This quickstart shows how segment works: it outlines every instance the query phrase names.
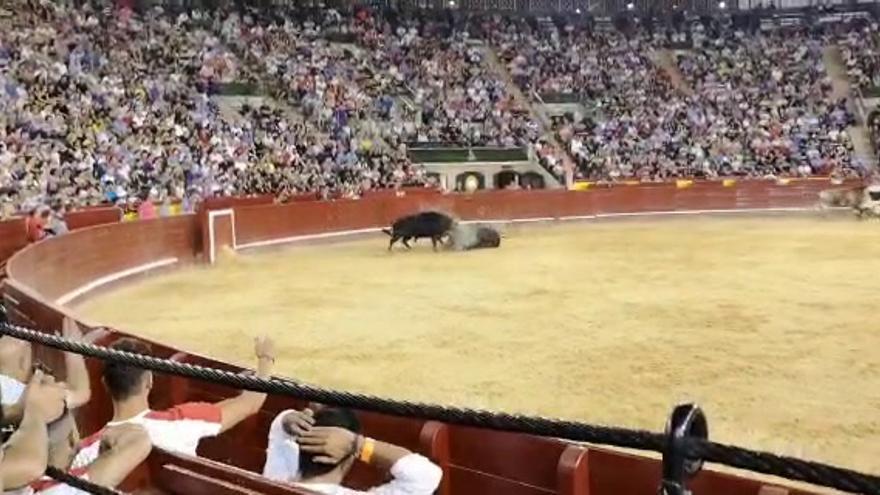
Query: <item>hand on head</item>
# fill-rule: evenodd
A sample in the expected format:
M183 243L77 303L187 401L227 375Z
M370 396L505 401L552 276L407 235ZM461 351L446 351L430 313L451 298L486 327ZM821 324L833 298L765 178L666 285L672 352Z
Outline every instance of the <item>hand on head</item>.
M308 408L301 411L293 411L285 415L282 421L282 427L286 433L294 437L299 437L311 431L315 422L313 410Z
M313 427L296 438L302 452L312 454L314 462L322 464L336 464L357 453L358 435L347 429L336 427Z

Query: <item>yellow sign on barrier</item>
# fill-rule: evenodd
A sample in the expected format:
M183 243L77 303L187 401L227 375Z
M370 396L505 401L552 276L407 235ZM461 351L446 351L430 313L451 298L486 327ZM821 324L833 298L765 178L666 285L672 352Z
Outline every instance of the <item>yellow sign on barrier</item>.
M691 187L693 185L693 181L691 180L676 180L676 187L680 189Z
M592 182L586 181L575 181L572 185L571 190L578 191L585 191L589 189L593 184Z
M723 187L733 187L735 186L737 181L734 179L724 179L722 182Z

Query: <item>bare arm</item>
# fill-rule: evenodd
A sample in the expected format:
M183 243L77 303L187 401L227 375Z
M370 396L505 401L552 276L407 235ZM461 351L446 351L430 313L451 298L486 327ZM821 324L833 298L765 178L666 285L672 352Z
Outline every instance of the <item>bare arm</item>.
M67 378L66 382L69 390L68 399L68 407L72 409L77 408L87 403L91 398L90 382L88 373L83 356L78 354L66 352L64 354ZM71 317L65 317L64 319L62 332L64 337L74 341L80 342L84 339L79 326Z
M222 418L221 433L229 430L245 419L257 413L266 401L266 394L256 392L246 391L237 396L217 403L222 412ZM256 376L267 379L271 374L275 359L274 345L271 340L265 337L257 338L255 346L255 351L258 360Z
M48 440L47 424L61 416L64 408L64 389L53 383L43 383L43 372L36 372L28 387L24 400L25 405L23 417L18 429L5 447L5 457L0 467L4 489L20 488L39 478L45 470L48 460Z
M390 471L393 466L401 459L413 453L406 448L373 439L374 444L373 453L369 463L383 471ZM362 453L366 443L372 441L363 437L359 437L358 442L358 454Z
M0 473L2 477L5 489L20 488L39 478L45 470L48 459L48 437L45 419L40 414L25 412L19 428L7 443L3 461L0 465Z
M393 479L384 485L372 489L370 493L381 495L388 495L404 493L413 494L433 494L442 480L442 470L428 459L420 455L416 455L404 448L391 444L363 437L343 428L329 427L314 427L298 437L297 441L302 452L312 455L315 463L337 464L346 458L352 456L390 474Z
M98 458L88 466L87 473L89 480L97 484L107 487L116 487L149 456L152 446L148 433L141 425L128 424L109 429L102 439L102 452Z

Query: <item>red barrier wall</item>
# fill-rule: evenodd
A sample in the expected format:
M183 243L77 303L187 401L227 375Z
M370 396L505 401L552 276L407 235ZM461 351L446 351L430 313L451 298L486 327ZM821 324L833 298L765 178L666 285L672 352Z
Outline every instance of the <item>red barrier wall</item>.
M197 253L201 251L200 232L194 214L175 217L136 222L103 225L80 230L61 236L48 239L19 252L8 263L7 272L10 279L34 290L47 299L53 300L90 282L110 274L165 258L176 257L183 261L192 261Z
M122 215L121 210L115 207L101 207L80 211L69 212L65 217L68 229L72 231L91 226L120 222ZM25 222L23 217L0 222L0 266L16 252L27 245Z
M718 184L698 184L684 190L665 185L597 189L584 192L552 191L485 192L472 195L417 194L401 197L377 194L357 201L303 202L279 205L222 206L234 208L237 243L241 245L292 236L384 226L400 215L427 209L445 210L466 219L531 219L654 211L804 207L814 204L817 192L828 187L826 182L806 181L786 186L755 182L726 188ZM445 478L439 494L508 495L567 494L574 495L647 495L656 493L660 470L657 460L565 444L556 440L454 426L361 412L365 433L429 455L444 468ZM9 278L6 290L13 320L51 330L59 327L63 309L52 301L96 280L164 258L174 257L183 262L194 262L203 248L204 216L190 215L146 221L92 227L30 246L14 256L9 263ZM268 424L280 409L303 406L302 401L272 396L260 414L226 434L203 443L199 452L206 457L255 471L262 464ZM196 381L170 377L156 377L153 399L157 407L188 400L214 400L234 394L233 390ZM86 435L99 427L110 417L109 403L99 382L101 364L87 359L93 382L94 400L80 412L80 423ZM715 495L756 495L762 485L755 481L705 471L697 481L703 492ZM154 352L157 356L229 369L236 367L155 344ZM362 468L351 477L353 486L366 486L378 480L381 474ZM108 344L124 333L96 330L87 336L102 344ZM37 348L37 355L49 363L60 363L59 354ZM151 473L140 473L149 483Z
M447 195L425 194L400 197L379 195L358 200L341 200L329 202L307 202L278 205L234 206L237 247L285 237L387 226L402 215L429 209L444 211L465 220L494 220L556 218L648 212L661 212L695 210L722 210L805 207L815 204L819 191L830 187L826 181L806 180L782 186L767 182L755 182L726 187L719 183L697 183L687 188L678 188L673 184L665 184L601 188L580 192L558 190L481 192L471 195Z
M17 219L8 220L0 222L0 263L5 261L20 249L26 246L27 242L25 222L23 218L15 218Z

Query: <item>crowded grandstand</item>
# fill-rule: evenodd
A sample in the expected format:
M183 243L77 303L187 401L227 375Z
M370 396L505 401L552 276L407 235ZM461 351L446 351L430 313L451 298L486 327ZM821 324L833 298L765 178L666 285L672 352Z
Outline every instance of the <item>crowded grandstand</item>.
M808 179L868 182L875 177L880 146L880 122L873 109L880 86L880 34L876 20L868 14L799 22L742 23L726 15L680 19L662 25L632 17L600 22L588 15L531 17L447 10L435 15L381 8L291 9L286 7L195 9L75 5L62 2L7 0L0 16L0 221L25 217L29 242L68 233L67 214L101 206L119 206L129 221L196 213L208 199L268 196L277 204L302 200L355 200L378 191L453 190L473 192L482 182L442 180L436 166L449 160L468 164L528 162L545 181L529 182L515 178L495 186L511 189L676 183ZM133 366L107 362L101 375L114 416L92 436L79 439L74 416L93 396L83 356L66 353L64 383L34 366L30 346L6 336L0 340L0 417L9 434L0 463L0 485L9 493L54 495L84 493L45 476L47 465L105 487L119 486L150 454L152 447L195 457L200 440L222 434L260 413L267 394L248 391L216 403L194 402L151 408L152 373ZM341 486L353 465L371 465L385 475L372 494L427 495L436 491L444 474L432 460L398 445L367 437L353 411L312 404L305 408L280 412L261 436L268 446L263 476L325 494L361 493ZM270 338L255 342L256 377L270 378L276 351ZM122 339L113 348L142 355L152 353L146 342ZM64 319L62 334L74 342L84 339L76 321Z
M580 20L550 22L490 15L385 15L362 8L347 16L332 10L285 16L283 12L193 11L176 14L157 8L139 13L26 2L12 5L17 15L3 17L2 62L2 214L4 218L48 207L58 212L98 204L138 205L143 201L189 211L204 197L271 194L283 200L303 193L325 198L355 198L373 189L439 186L410 149L429 145L469 147L525 147L563 185L572 180L651 182L690 179L813 177L851 178L871 175L875 153L855 153L851 129L870 124L856 119L852 94L835 93L823 60L824 47L836 46L854 89L873 87L875 25L861 18L830 25L779 27L752 32L719 19L652 30L635 24L617 29ZM263 89L273 96L224 112L218 103L225 91L242 87ZM548 116L541 108L542 95L583 103L587 112ZM688 39L689 50L669 50L680 39ZM658 61L661 54L671 54L672 60Z

